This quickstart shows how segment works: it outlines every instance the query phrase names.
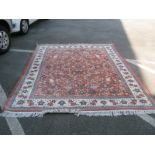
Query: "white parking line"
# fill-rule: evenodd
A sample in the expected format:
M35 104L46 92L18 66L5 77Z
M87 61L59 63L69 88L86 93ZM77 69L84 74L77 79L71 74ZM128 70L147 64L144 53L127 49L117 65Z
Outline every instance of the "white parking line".
M155 61L142 60L138 60L139 62L143 62L149 64L155 64Z
M128 62L137 66L148 71L153 74L155 74L155 70L151 69L150 68L145 66L141 64L140 64L134 60L130 59L126 59Z
M21 125L18 120L19 119L6 117L6 120L8 124L10 130L13 136L14 135L25 135L25 134Z
M146 60L138 59L139 60L131 59L125 59L127 60L136 62L140 62L148 64L155 64L155 61L150 60Z
M10 51L15 52L20 52L24 53L22 52L28 53L32 53L33 51L34 50L30 50L18 49L10 49Z
M138 115L139 117L154 127L155 127L155 119L148 115L144 114L145 115Z
M13 135L24 135L25 134L22 127L19 122L18 119L14 118L6 118L6 120L8 124L10 130ZM0 106L4 105L3 104L7 99L6 93L4 91L1 85L0 86Z
M0 86L0 108L2 105L6 100L6 94L5 94L3 89L1 85Z

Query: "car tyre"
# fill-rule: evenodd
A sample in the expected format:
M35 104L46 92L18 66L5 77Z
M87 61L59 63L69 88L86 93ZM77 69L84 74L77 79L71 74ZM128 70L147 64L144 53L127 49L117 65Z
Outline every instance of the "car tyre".
M24 35L25 34L27 34L29 30L29 23L27 19L22 19L20 23L20 33Z
M0 26L0 54L4 54L4 53L8 52L11 44L11 36L9 30L5 27L1 25Z

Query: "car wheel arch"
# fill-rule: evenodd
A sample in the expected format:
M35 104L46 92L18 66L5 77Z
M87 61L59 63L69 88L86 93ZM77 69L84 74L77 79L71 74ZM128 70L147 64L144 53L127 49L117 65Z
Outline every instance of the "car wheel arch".
M4 20L0 20L0 25L1 25L7 28L10 33L11 31L9 24Z

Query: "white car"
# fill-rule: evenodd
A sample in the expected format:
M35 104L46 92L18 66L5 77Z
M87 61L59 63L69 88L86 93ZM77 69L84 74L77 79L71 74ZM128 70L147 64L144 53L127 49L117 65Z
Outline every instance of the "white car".
M10 19L0 19L0 54L6 53L9 49L11 44L11 40L12 26L12 20Z
M12 32L14 33L15 32L19 32L23 34L24 34L28 33L29 29L29 26L36 21L38 20L36 19L12 19L12 23L13 27Z
M5 52L9 51L9 50L11 43L11 33L18 32L22 32L20 33L24 34L28 33L29 27L30 25L36 21L38 20L36 19L0 19L0 54L7 53Z

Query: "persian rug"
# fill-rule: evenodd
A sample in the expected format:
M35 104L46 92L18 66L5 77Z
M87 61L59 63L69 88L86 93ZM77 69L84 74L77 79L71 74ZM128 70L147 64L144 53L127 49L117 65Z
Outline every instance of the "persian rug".
M124 59L121 57L112 44L54 44L52 45L39 45L36 49L31 58L14 90L7 102L5 104L3 110L3 115L11 117L19 117L42 116L46 113L73 113L78 115L99 116L110 116L134 114L155 113L155 103L151 98L148 91L138 79L135 74Z

